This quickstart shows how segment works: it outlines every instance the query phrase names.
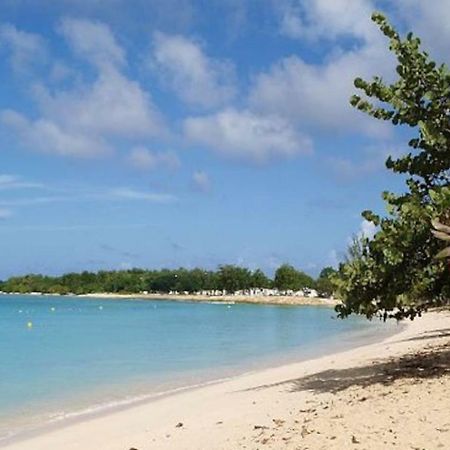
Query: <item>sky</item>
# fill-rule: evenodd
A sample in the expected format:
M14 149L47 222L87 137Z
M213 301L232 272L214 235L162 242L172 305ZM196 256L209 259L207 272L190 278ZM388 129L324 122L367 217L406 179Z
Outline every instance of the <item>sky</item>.
M412 131L380 123L351 108L347 99L354 93L353 78L378 75L389 81L395 80L395 61L388 50L388 43L370 19L371 11L382 10L402 33L412 30L421 37L424 48L439 62L447 62L450 51L450 0L58 0L1 0L0 11L0 279L26 273L58 274L83 270L178 267L201 267L212 269L221 264L237 264L272 273L281 263L289 263L313 275L342 259L351 236L375 231L359 215L365 208L383 213L382 190L402 191L404 179L384 169L385 157L407 152L406 142Z

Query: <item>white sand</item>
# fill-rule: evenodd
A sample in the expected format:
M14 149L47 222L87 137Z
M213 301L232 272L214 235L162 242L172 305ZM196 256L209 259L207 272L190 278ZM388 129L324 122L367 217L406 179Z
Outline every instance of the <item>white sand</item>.
M139 450L156 449L284 449L427 449L450 448L450 377L447 359L417 364L403 361L400 372L397 362L380 365L375 362L383 358L395 358L410 352L422 351L427 346L434 348L450 341L450 313L430 313L411 323L399 333L380 343L373 344L329 356L245 375L225 382L181 393L99 417L89 418L7 446L8 450L127 450L134 448ZM318 376L310 376L324 371L329 371Z
M277 295L279 296L249 295L222 295L218 296L183 294L156 294L152 293L146 294L126 294L104 293L86 294L78 295L78 297L107 299L111 300L124 299L157 300L170 300L182 302L196 302L205 303L214 302L256 304L285 305L308 305L333 307L341 302L338 299L313 297Z

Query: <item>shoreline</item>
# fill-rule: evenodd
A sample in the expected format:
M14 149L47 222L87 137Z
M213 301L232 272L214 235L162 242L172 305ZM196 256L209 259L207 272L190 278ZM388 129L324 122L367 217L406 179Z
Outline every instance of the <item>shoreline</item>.
M155 293L143 294L139 293L135 294L100 293L74 294L67 295L59 294L36 293L1 293L1 295L18 295L34 297L56 297L60 298L71 297L92 299L113 300L149 300L162 301L166 300L171 301L199 303L248 304L263 305L296 306L321 306L334 307L340 303L338 299L324 298L315 298L299 296L271 296L255 295L251 296L239 295L229 295L213 296L189 294L159 294Z
M20 439L2 447L12 450L22 450L36 448L59 448L72 449L107 448L111 450L135 447L140 450L148 449L183 448L189 449L212 448L234 449L240 447L236 441L255 432L250 423L267 422L267 417L279 415L291 406L291 400L281 386L300 376L304 377L327 369L372 363L382 355L388 357L398 356L424 345L417 338L431 330L449 328L450 315L446 313L429 313L417 321L409 322L397 333L381 341L313 359L240 375L224 381L191 389L148 401L144 400L142 404L134 404L117 411L109 411L96 417L82 418L70 424L59 424L53 429L25 440ZM313 399L309 392L299 392L295 403L300 407ZM219 426L225 423L229 424L226 428ZM189 442L189 447L182 443Z
M215 368L209 369L197 380L188 377L189 382L177 380L173 384L169 383L163 390L153 390L150 383L147 391L110 401L102 401L98 403L93 403L80 408L68 409L63 413L52 415L50 419L45 419L32 426L19 429L6 436L0 436L0 448L36 436L77 423L91 420L95 418L107 416L115 412L124 411L145 404L149 404L155 401L185 392L189 392L268 370L289 366L348 351L383 341L401 332L408 324L391 322L386 324L386 328L371 329L370 325L361 330L351 330L339 336L341 339L339 343L327 344L323 341L319 341L314 349L315 357L312 349L278 355L266 356L254 361L244 363L230 371Z

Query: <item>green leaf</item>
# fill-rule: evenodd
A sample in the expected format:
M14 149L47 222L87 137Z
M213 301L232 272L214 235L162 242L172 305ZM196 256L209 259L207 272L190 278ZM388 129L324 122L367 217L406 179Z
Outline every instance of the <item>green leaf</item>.
M448 241L450 241L450 234L445 233L443 232L432 230L432 234L437 238L441 240Z
M441 223L436 219L433 219L431 222L434 228L439 231L442 232L449 234L450 234L450 226L447 226Z
M450 247L446 247L446 248L438 253L435 258L438 259L449 258L450 256Z

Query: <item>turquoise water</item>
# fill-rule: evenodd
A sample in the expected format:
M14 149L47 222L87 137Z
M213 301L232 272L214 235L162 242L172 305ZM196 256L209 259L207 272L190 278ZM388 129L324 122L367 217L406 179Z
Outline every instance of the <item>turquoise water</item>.
M363 319L335 320L333 309L313 306L293 307L191 303L163 301L115 300L0 295L0 437L55 419L132 399L284 362L317 356L353 345L357 342L391 331L391 327L378 323L369 323Z

